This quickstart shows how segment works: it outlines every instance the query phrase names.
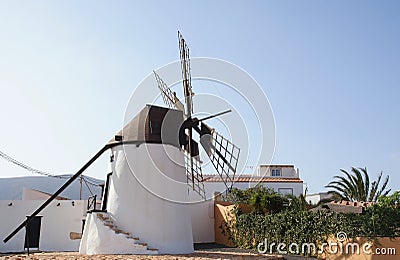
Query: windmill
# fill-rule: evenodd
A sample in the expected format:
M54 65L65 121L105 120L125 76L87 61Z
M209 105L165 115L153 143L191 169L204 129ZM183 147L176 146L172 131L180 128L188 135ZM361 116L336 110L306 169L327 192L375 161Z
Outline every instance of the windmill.
M224 181L227 188L231 188L238 161L240 149L205 123L206 120L228 113L230 110L222 112L199 119L193 116L192 88L191 83L189 50L182 35L178 32L185 104L181 103L174 92L165 83L158 74L154 73L163 99L168 108L148 104L119 132L58 190L12 232L4 239L5 243L30 223L32 219L52 203L52 201L106 151L110 151L110 160L100 209L88 211L79 251L83 254L154 254L159 253L174 254L193 253L192 223L188 192L188 186L205 199L202 170L198 143L193 138L194 133L199 135L200 143L215 168Z
M157 73L153 71L164 102L169 108L184 111L185 120L182 125L179 135L180 145L184 148L186 161L186 174L188 184L201 196L205 198L205 193L203 181L202 168L199 153L198 143L193 140L193 131L197 132L200 137L200 142L211 162L225 184L227 191L231 190L236 172L240 149L226 138L203 122L207 120L231 112L231 110L224 111L201 119L193 117L193 100L194 92L192 91L190 59L189 50L185 40L178 30L178 35L182 76L183 92L186 106L184 106L177 96L168 86Z

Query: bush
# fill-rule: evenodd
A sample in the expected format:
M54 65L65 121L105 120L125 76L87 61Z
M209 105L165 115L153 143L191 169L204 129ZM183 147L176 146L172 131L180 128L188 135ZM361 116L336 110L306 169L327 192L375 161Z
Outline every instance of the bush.
M276 214L269 214L265 215L257 212L253 212L248 214L242 214L234 212L237 221L232 221L226 225L227 231L235 246L245 248L256 248L258 244L266 239L271 242L280 243L285 243L289 245L292 243L302 244L303 243L321 243L326 241L331 234L335 234L341 231L352 235L356 234L351 227L351 219L344 214L331 213L322 211L310 212L312 211L303 211L287 210Z
M261 185L256 186L245 190L242 190L235 188L224 198L224 200L235 204L246 204L252 206L253 210L258 213L263 214L272 214L280 212L288 207L293 199L297 198L293 196L284 196L279 193L275 192L273 189L267 188Z
M236 199L240 197L245 198L254 205L254 211L250 213L244 214L235 207L232 213L235 220L232 220L223 227L223 232L229 236L235 246L243 248L251 248L256 249L258 244L266 239L270 243L284 243L287 245L294 243L300 245L304 243L312 243L319 245L326 242L330 236L335 235L339 232L345 232L349 238L362 237L366 237L371 239L377 237L395 237L400 236L400 209L397 205L400 200L400 195L395 193L394 195L387 197L381 197L378 203L365 209L364 213L360 214L338 213L322 211L304 211L305 205L302 198L292 198L290 206L286 208L275 202L280 200L271 200L269 197L263 198L263 194L279 197L276 193L263 193L258 196L256 190L251 191L241 193ZM275 207L281 209L272 215ZM261 208L266 206L268 210ZM264 200L270 203L262 202Z

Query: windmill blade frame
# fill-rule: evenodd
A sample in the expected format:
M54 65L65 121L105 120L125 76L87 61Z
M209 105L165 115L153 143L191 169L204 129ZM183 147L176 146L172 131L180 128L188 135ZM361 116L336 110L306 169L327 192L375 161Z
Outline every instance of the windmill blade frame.
M199 156L194 157L189 154L189 153L185 152L185 162L186 170L187 184L191 186L192 186L193 190L197 192L203 199L206 199L205 188L204 186L201 162ZM191 169L193 169L193 175L191 170Z
M191 117L193 109L193 105L192 98L193 95L191 81L191 77L190 56L190 52L185 40L180 32L178 30L178 36L180 52L181 68L183 83L184 92L186 107L186 115L188 118Z
M176 96L175 92L172 92L172 91L168 86L162 79L155 71L152 72L154 73L158 86L159 90L160 88L162 98L164 102L168 107L172 109L175 108L179 110L184 111L184 106Z
M181 33L178 30L178 36L180 52L181 66L182 75L184 92L186 107L186 118L190 120L191 119L193 107L192 98L191 74L190 69L190 60L189 49ZM194 166L193 158L194 157L190 156L190 177L191 175L192 185L193 189L195 189L195 185L194 181L195 179ZM188 131L189 142L188 143L188 151L189 155L193 154L192 153L191 141L193 137L192 134L192 129L191 127L187 129Z
M165 104L171 108L177 108L184 111L185 120L179 132L179 141L183 149L185 156L186 175L188 185L192 186L193 190L198 192L201 196L205 198L205 194L201 164L199 156L199 150L198 143L193 140L193 129L200 134L200 142L205 150L214 167L224 183L229 192L233 185L237 167L240 149L226 138L212 129L204 123L202 121L231 112L231 110L224 111L207 117L200 120L196 118L192 118L193 108L193 99L194 94L192 90L191 79L190 52L185 40L178 30L178 37L180 53L181 68L183 89L186 107L180 102L176 95L161 78L155 71L153 71L155 76ZM201 122L201 129L198 127Z
M240 148L233 144L233 143L210 127L203 122L201 122L201 128L194 128L200 135L200 142L213 165L219 175L224 183L224 184L229 192L232 188L237 170L237 166L240 153ZM229 181L230 185L227 185Z

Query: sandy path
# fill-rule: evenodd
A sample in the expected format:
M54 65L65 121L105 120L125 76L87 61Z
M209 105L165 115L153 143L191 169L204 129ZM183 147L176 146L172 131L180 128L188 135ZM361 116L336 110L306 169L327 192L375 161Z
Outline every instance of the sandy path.
M32 259L44 259L48 260L53 259L57 260L60 259L86 259L84 260L93 259L99 260L118 259L173 259L177 260L186 259L200 260L207 259L271 259L285 259L281 256L270 256L257 254L249 252L236 252L228 251L230 252L222 251L196 251L195 253L187 255L156 255L152 256L146 255L91 255L93 256L81 255L76 252L63 252L41 253L36 253L28 255L26 254L0 255L0 259L11 259L15 260Z

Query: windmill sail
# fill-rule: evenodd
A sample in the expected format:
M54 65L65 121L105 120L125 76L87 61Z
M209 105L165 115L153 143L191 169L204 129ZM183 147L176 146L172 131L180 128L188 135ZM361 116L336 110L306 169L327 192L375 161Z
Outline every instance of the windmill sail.
M204 123L202 121L200 131L200 142L211 161L214 167L217 171L224 183L229 192L232 187L237 168L238 160L240 152L240 148L239 148L223 136L221 135Z
M154 74L158 84L159 89L160 89L163 100L166 105L170 108L175 108L182 111L184 110L184 106L183 105L176 96L175 92L172 92L170 88L167 85L155 71L153 71Z
M184 95L186 106L183 105L167 85L155 71L154 73L165 104L171 108L176 108L179 110L184 111L185 119L179 130L179 143L185 155L187 184L190 186L203 197L205 198L205 194L202 174L201 163L199 156L199 144L193 140L193 129L200 134L200 142L210 160L220 176L229 191L232 186L237 167L240 149L224 137L202 122L202 121L231 112L231 109L214 115L209 116L200 120L196 118L192 118L193 110L193 104L192 99L193 95L191 81L191 73L189 49L181 33L178 30L178 36L180 52L181 70ZM201 128L198 127L201 121Z
M188 185L192 187L201 197L205 199L205 191L203 181L202 173L201 164L199 156L198 144L192 139L191 129L188 129L188 134L183 132L178 134L183 138L180 142L183 146L185 155L186 173L187 181ZM184 106L179 100L176 96L167 85L155 71L153 71L159 87L164 103L170 108L176 108L182 111L184 110ZM184 81L184 88L188 85L187 81ZM189 87L190 85L190 78L189 79ZM190 71L188 76L190 77ZM182 128L184 132L185 128ZM190 66L188 69L190 70Z
M186 107L186 115L187 117L191 117L193 109L193 105L192 98L193 95L191 81L191 75L190 60L189 49L181 33L178 30L178 36L180 51L181 66L183 83L185 99Z
M197 192L203 199L206 199L204 183L203 182L203 176L202 172L201 163L199 156L194 157L190 156L190 154L186 152L185 151L185 156L186 172L187 182L189 186L192 186L193 190ZM191 170L191 169L193 169L193 175Z
M189 49L181 33L178 30L178 36L180 51L181 68L182 74L184 92L186 107L186 118L190 120L192 115L193 108L192 95L193 95L192 90L191 82L190 65L190 60ZM189 156L189 174L187 174L191 180L193 189L195 190L195 180L196 174L194 169L195 167L195 163L193 157ZM192 128L190 127L186 130L189 138L187 149L188 153L192 156Z

